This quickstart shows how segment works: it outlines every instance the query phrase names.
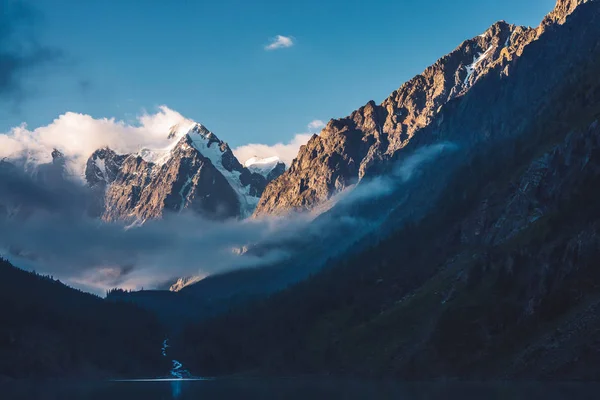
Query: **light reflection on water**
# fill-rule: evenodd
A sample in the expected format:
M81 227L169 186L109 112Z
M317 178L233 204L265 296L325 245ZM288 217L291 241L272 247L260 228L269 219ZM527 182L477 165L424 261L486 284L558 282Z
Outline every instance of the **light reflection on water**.
M178 380L173 380L171 383L171 387L172 397L173 399L177 399L181 396L182 392L182 381Z
M187 380L159 380L107 382L54 382L38 383L28 382L8 384L0 386L0 398L10 400L60 400L75 399L98 400L128 400L141 399L145 400L268 399L310 400L353 399L443 400L452 399L468 400L473 399L497 400L502 399L518 400L541 399L547 400L578 399L598 399L600 384L552 383L430 383L404 383L385 381L364 381L333 379L309 378L304 377L283 379L241 379Z

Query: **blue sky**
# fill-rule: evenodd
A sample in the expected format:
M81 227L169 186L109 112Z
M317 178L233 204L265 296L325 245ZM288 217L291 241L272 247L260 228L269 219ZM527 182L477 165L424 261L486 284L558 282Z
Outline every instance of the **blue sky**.
M294 134L308 131L307 124L313 120L345 116L371 99L379 102L407 80L466 39L478 35L494 22L503 19L514 24L535 25L554 7L555 0L398 0L394 1L312 0L293 1L241 0L199 1L185 0L35 0L32 4L43 17L36 26L41 42L62 48L70 61L45 73L28 76L28 86L36 91L17 105L0 106L0 133L25 121L31 129L47 124L61 114L69 111L133 121L144 110L153 111L162 104L204 124L233 147L250 142L271 144L289 140ZM264 48L277 34L292 38L293 46L269 51Z

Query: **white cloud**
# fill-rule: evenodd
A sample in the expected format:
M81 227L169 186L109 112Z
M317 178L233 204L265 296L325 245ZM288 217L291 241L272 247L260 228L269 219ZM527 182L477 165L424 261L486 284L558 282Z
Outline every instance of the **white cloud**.
M265 50L269 51L283 48L287 48L293 46L294 44L293 38L280 35L278 35L275 37L270 39L271 43L266 46L265 45Z
M325 122L317 119L310 122L308 125L309 130L312 131L320 130L326 126Z
M61 115L50 124L30 131L25 124L12 129L8 133L0 134L0 158L23 158L29 163L34 164L45 163L51 161L51 152L55 148L61 151L67 158L69 171L76 177L81 178L84 172L86 161L95 150L107 146L119 153L128 153L135 152L145 147L150 148L164 148L171 142L167 138L170 126L178 124L193 122L165 106L161 106L155 114L145 113L137 118L137 123L133 125L113 118L107 118L95 119L89 115L70 112Z
M52 150L56 148L65 155L69 172L75 179L83 179L86 163L91 154L98 149L108 147L121 154L137 152L143 148L158 149L167 147L173 141L168 139L168 133L171 127L177 124L183 126L195 123L166 106L160 106L155 114L143 113L132 123L109 118L95 119L89 115L70 112L61 115L48 125L31 130L24 124L11 129L8 133L0 134L0 158L17 159L25 160L31 166L50 162ZM269 145L253 143L241 146L233 150L241 163L255 156L262 158L278 156L288 167L296 156L301 145L305 145L313 134L303 133L297 135L287 143L280 143ZM318 121L313 121L308 126L317 126Z
M247 160L252 157L266 158L276 156L289 167L293 159L297 156L300 146L305 145L312 136L310 133L304 133L300 134L296 134L292 140L286 144L282 143L279 143L272 145L259 144L253 143L241 146L233 149L234 154L242 164Z

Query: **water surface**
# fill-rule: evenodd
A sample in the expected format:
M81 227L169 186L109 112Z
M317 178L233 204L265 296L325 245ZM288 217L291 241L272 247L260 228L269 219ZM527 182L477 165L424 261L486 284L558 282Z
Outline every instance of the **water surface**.
M369 381L355 381L336 379L295 378L281 379L245 379L186 380L132 381L94 382L49 382L45 383L23 382L8 384L0 386L0 398L8 400L68 400L72 399L109 400L197 400L216 399L220 400L239 399L288 399L292 400L371 399L426 400L458 399L462 400L477 399L493 400L498 399L524 400L535 399L553 400L564 399L599 399L600 384L585 384L567 383L561 384L537 383L408 383Z

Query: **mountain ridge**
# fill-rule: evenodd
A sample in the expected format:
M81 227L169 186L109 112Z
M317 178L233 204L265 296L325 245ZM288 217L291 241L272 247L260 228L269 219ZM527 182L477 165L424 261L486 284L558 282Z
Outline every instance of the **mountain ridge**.
M503 379L597 380L600 373L598 353L598 268L600 215L598 211L600 165L600 3L586 2L561 25L547 26L537 42L527 47L507 75L489 74L472 91L449 104L426 131L408 145L415 149L449 139L461 146L457 152L424 171L406 199L389 217L390 231L364 245L364 237L353 246L359 250L332 259L322 271L270 297L238 307L219 317L193 325L182 336L188 364L206 373L227 374L250 371L297 374L337 374L412 380L448 379L487 380ZM422 214L414 211L424 200L434 204ZM435 186L441 193L428 197L429 186ZM403 187L391 193L390 198L401 197ZM373 202L376 209L383 203Z
M512 25L502 21L495 23L483 34L463 42L454 50L426 68L423 73L406 82L379 105L372 100L345 118L330 120L319 135L313 135L307 144L303 146L287 171L268 185L261 197L254 215L284 214L290 211L310 210L327 200L347 187L361 180L372 170L376 171L395 159L416 134L431 123L446 104L470 91L480 78L494 70L502 76L507 75L515 59L521 55L525 47L539 38L550 25L563 23L576 7L587 2L587 0L558 0L554 10L546 16L537 29Z

